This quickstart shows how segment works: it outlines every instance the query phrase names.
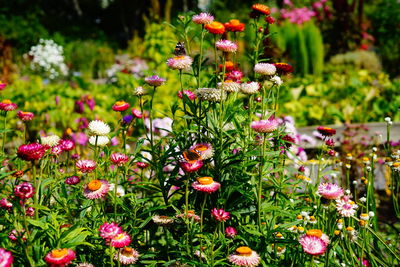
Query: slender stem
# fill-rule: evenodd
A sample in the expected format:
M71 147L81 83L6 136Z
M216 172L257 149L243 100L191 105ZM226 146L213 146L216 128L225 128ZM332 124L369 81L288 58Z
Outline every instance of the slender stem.
M201 82L201 69L203 54L203 45L205 33L204 29L204 25L202 24L201 38L200 43L200 52L198 66L198 72L197 83L197 87L200 88Z
M40 186L37 180L36 175L36 166L35 161L32 161L32 178L34 185L35 191L34 200L34 204L37 205L38 205L39 199L39 186ZM38 220L38 216L39 214L38 209L35 213L35 219Z
M257 215L258 225L261 232L261 213L262 213L261 209L262 191L263 171L264 166L265 162L265 155L266 135L268 134L264 133L263 136L263 141L261 151L261 159L259 169L259 179L258 184L259 188L258 189L258 204L257 206L258 210Z
M2 148L2 155L5 155L5 148L6 132L7 116L7 111L4 112L3 127L3 133Z
M154 85L151 98L150 103L150 144L153 152L154 145L153 128L153 101L156 89L156 85L155 87Z
M214 51L215 67L215 74L216 80L215 78L216 82L218 78L218 67L217 52L216 44L217 40L217 37L214 33L213 38L214 36Z
M111 246L111 241L110 243L110 247L109 245L110 251L110 266L112 267L114 266L114 262L113 255L114 249L112 245Z
M205 194L203 202L201 207L200 222L200 235L201 233L200 242L200 254L201 256L202 250L203 233L203 222L204 216L203 218L204 212L204 208L207 200L208 194ZM202 257L200 256L200 262L202 262Z
M118 181L119 183L118 178L118 172L115 176L114 194L114 220L116 220L117 208L117 193Z
M123 125L122 128L123 145L123 150L125 154L126 152L126 131L125 127L127 126Z

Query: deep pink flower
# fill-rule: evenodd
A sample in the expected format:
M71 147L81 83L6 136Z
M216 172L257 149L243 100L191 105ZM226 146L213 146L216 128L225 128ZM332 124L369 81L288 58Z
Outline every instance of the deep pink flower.
M137 162L136 165L138 168L143 169L148 167L149 165L149 163L143 162Z
M69 185L75 185L79 183L80 182L80 178L77 176L69 176L71 177L67 177L65 180L65 183Z
M126 110L130 107L129 103L128 103L124 101L117 101L112 107L113 110L115 111L122 112Z
M160 77L156 75L152 75L154 76L147 77L145 78L145 82L150 85L156 87L160 86L165 83L166 79Z
M335 134L336 134L336 130L332 128L322 126L318 126L320 127L317 127L317 131L321 134L326 137L331 136Z
M21 145L18 149L17 153L18 157L26 161L32 161L40 159L43 157L47 149L46 147L41 144L37 143L33 143L31 144Z
M211 213L215 220L222 222L222 221L225 222L230 218L230 213L223 210L224 209L219 209L213 208L211 212Z
M2 198L0 201L0 207L9 211L12 209L13 205L12 203L7 200L7 198Z
M143 115L141 111L135 108L133 108L132 111L133 116L136 118L138 118L138 119L143 117Z
M105 239L111 239L115 236L123 232L121 227L116 223L115 222L109 223L106 222L102 224L99 229L100 233L100 236Z
M23 121L30 121L34 118L34 114L31 112L18 111L17 114L18 118L22 120Z
M270 133L276 130L278 130L277 129L279 125L278 121L273 119L274 120L267 120L253 121L250 125L253 130L260 133Z
M70 249L65 248L55 249L48 253L44 258L48 265L52 266L53 267L64 267L72 262L76 257L76 255L74 251Z
M121 153L112 153L110 157L110 160L115 164L119 166L122 166L129 161L129 156L125 154Z
M56 145L58 146L55 146L51 148L51 152L50 152L51 154L56 156L60 155L63 151L62 146L60 145Z
M201 161L197 161L192 164L187 162L180 162L179 164L182 170L186 173L190 173L195 172L200 169L203 165L203 162Z
M22 199L26 199L30 198L34 195L35 191L35 189L32 184L31 184L27 182L23 182L22 184L17 185L14 189L14 195Z
M76 166L79 170L80 171L84 173L89 173L93 171L96 167L96 162L92 160L79 160L76 162Z
M231 80L235 82L240 82L244 75L240 70L234 70L228 73L227 74L226 78L227 80Z
M35 213L35 208L31 207L27 207L25 212L27 216L33 217Z
M75 144L74 141L67 139L61 139L59 143L62 149L62 150L69 151L73 150L75 148Z
M112 246L116 248L121 248L127 246L131 243L131 237L125 232L123 232L116 235L110 239L111 245Z
M182 99L183 97L183 95L185 95L191 100L193 100L197 98L196 94L189 90L186 90L182 91L178 91L178 97Z
M238 232L237 231L234 227L228 226L227 228L226 226L225 232L226 236L230 238L232 238L236 236Z
M13 263L13 257L11 252L4 250L6 249L0 248L0 266L5 267L11 267Z
M1 102L0 103L0 110L7 111L12 111L16 109L17 107L17 105L16 104L11 102L9 99L6 99Z
M0 81L0 91L5 89L7 85L7 84Z

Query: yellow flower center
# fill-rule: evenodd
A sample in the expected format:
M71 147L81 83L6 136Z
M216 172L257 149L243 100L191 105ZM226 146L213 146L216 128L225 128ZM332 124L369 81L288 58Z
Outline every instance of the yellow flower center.
M208 185L213 183L214 182L212 177L201 177L197 178L197 181L202 185Z
M226 80L225 83L233 83L233 80Z
M120 106L125 104L127 102L123 101L117 101L115 104L115 105Z
M237 248L236 251L239 255L248 256L249 256L253 253L252 252L251 248L244 246Z
M400 162L395 162L394 164L393 162L393 167L399 167L400 166Z
M318 229L313 229L309 230L305 233L309 236L314 236L320 238L321 238L322 234L322 231Z
M353 231L355 229L353 227L349 226L345 229L348 231Z
M192 210L188 210L187 213L190 214L194 214L196 213Z
M224 27L222 23L215 21L214 21L210 24L208 24L208 27L212 29L223 29Z
M1 102L4 104L11 104L12 102L8 99L6 99Z
M118 240L120 240L124 238L125 236L125 235L121 233L121 234L116 235L113 239Z
M101 188L102 184L100 180L91 180L93 181L89 182L88 186L89 190L94 191L95 191Z
M133 249L129 247L124 247L122 251L122 254L126 256L130 256L133 252Z
M236 19L232 19L229 21L231 25L235 26L240 24L240 21Z
M304 231L304 227L298 227L298 231L303 232Z
M56 249L51 251L51 253L52 257L57 258L61 258L67 255L68 253L68 249L64 248L62 249Z
M181 55L183 56L175 56L174 59L177 60L181 60L185 58L185 56Z
M339 235L340 233L340 231L339 230L335 230L334 233L335 235Z

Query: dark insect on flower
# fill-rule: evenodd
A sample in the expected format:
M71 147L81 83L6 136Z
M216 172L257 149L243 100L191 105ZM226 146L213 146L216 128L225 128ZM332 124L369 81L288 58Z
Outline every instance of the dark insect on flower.
M182 157L189 163L192 164L199 160L201 160L201 157L202 153L200 151L193 149L189 150L187 150L182 153Z
M182 56L186 55L186 51L183 43L182 42L178 42L176 45L176 46L173 53L176 56Z

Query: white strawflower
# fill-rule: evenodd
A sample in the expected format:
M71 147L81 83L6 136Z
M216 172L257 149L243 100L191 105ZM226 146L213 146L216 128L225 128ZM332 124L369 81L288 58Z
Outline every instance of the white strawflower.
M60 140L60 137L56 135L49 135L51 136L41 137L41 143L44 145L46 145L52 147L57 146Z
M116 195L117 197L121 197L125 196L125 188L124 190L123 186L119 185L117 187ZM109 192L109 193L114 194L115 186L115 184L114 183L110 183Z
M255 65L254 68L255 73L259 73L258 74L271 76L275 74L276 73L276 69L275 65L267 63L259 63Z
M391 118L389 117L385 117L385 121L388 122L392 121L391 120Z
M90 122L88 127L91 133L95 135L102 136L108 135L110 133L110 129L109 125L102 121L98 120L95 120Z
M140 87L135 88L133 94L136 96L141 96L145 94L145 89L144 91L143 87L139 86Z
M366 198L364 197L362 197L358 200L361 202L366 202Z
M274 76L269 80L279 87L280 86L284 83L283 82L279 76L276 75Z
M241 92L245 94L255 94L259 92L260 86L258 82L248 82L246 83L242 83L241 86Z
M218 85L218 89L222 89L226 91L227 92L238 92L241 86L240 85L240 84L231 80L228 80L223 83L219 82Z
M221 100L221 94L223 99L227 98L226 97L226 92L219 89L213 88L200 88L196 90L195 93L197 96L199 98L204 101L216 102L220 102Z
M96 137L97 137L97 146L102 147L107 145L110 141L110 139L106 136L92 136L89 139L89 143L94 146L96 146Z

